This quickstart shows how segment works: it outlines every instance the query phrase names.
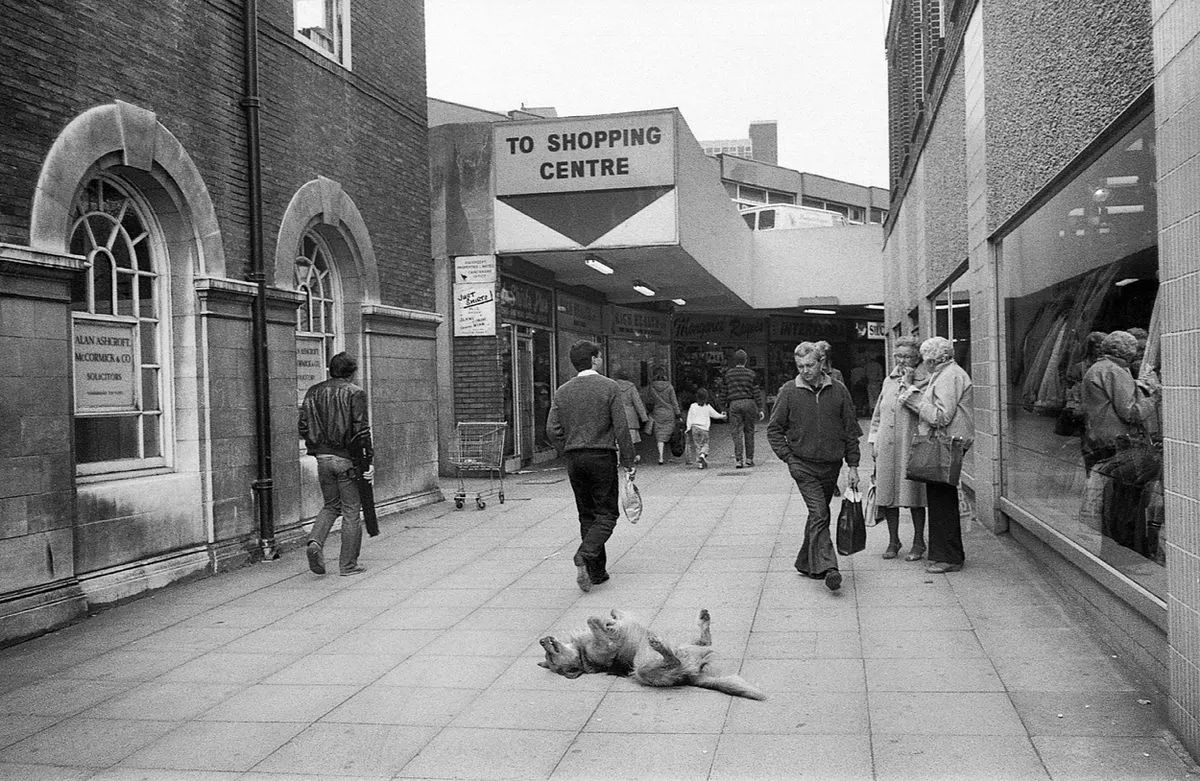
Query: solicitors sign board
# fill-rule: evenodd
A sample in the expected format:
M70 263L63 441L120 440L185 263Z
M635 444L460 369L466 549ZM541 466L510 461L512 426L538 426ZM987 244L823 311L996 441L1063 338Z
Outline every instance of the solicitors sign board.
M121 412L137 410L138 363L136 359L136 324L131 322L103 321L75 319L73 323L73 355L75 386L75 413Z
M656 112L599 116L547 121L497 123L493 131L497 196L636 188L674 185L675 135L675 113Z

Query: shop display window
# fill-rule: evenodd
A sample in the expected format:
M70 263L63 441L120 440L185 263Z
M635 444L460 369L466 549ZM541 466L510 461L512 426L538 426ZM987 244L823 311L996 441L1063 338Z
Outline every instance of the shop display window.
M1156 595L1165 595L1160 394L1157 389L1159 335L1155 313L1158 285L1154 120L1151 113L1114 135L1114 142L1000 241L998 269L1002 306L1002 494L1005 499ZM1110 338L1104 347L1116 358L1100 357L1089 346L1118 330L1132 335Z

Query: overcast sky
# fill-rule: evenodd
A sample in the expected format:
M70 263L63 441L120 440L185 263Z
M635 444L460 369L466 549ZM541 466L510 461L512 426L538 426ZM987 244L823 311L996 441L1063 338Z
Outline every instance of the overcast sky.
M562 116L678 107L698 140L745 138L751 120L778 120L780 165L865 185L888 186L884 0L426 0L428 94L433 97L502 112L522 106L554 106Z

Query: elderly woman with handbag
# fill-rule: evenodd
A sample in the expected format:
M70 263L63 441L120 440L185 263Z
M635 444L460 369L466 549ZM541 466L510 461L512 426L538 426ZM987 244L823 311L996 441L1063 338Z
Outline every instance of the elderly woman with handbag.
M875 405L868 436L874 460L875 499L879 514L886 520L890 540L882 556L885 560L896 558L902 547L899 534L900 508L906 507L910 510L914 532L912 545L905 561L919 561L925 554L926 493L924 484L905 478L910 446L917 424L917 415L899 401L910 387L923 388L927 382L924 370L917 374L921 361L917 338L905 336L895 339L893 351L894 369L884 380ZM876 518L868 518L867 522L873 524Z
M970 377L954 360L952 343L943 337L931 337L921 344L920 353L930 377L923 389L909 387L900 398L903 404L918 414L918 427L911 447L906 477L926 482L929 538L927 572L935 574L960 571L965 560L959 509L958 482L963 455L974 440L972 385Z

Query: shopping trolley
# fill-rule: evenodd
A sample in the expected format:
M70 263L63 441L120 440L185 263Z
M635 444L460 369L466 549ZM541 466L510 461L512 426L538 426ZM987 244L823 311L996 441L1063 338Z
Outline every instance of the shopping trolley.
M475 500L478 510L486 507L485 497L498 495L500 503L504 503L504 469L503 460L507 422L458 422L449 460L455 468L459 486L454 498L456 509L462 509L468 493L465 482L465 472L485 472L488 480L487 487L475 492Z

